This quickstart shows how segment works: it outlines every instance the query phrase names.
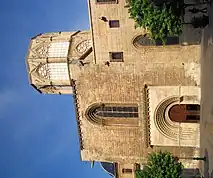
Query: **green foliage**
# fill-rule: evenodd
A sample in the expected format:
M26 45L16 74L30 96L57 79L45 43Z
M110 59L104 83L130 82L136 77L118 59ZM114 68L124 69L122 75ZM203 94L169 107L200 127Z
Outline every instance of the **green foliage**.
M182 163L178 162L176 158L172 156L169 152L160 152L156 153L149 154L147 166L146 164L143 169L144 170L136 171L136 178L181 178L183 167Z
M154 40L161 40L165 45L166 39L167 37L174 36L178 36L182 33L183 27L183 11L182 4L178 3L172 3L175 1L168 1L168 3L164 3L164 2L157 5L150 0L129 0L129 6L130 4L129 10L130 18L134 19L136 23L135 27L141 27L147 29L150 33L150 37Z

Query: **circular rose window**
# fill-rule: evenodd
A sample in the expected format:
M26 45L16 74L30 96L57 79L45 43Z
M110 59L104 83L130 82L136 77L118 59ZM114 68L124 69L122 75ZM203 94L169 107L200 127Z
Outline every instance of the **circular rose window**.
M86 40L84 41L83 41L77 45L76 49L78 53L83 53L87 51L91 46L91 40Z

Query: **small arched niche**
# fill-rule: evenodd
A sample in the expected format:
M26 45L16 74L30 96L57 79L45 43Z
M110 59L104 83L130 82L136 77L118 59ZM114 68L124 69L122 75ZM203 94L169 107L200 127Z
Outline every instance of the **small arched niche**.
M196 104L177 104L173 106L172 106L169 111L169 116L171 120L175 122L188 123L198 123L200 119L200 105Z

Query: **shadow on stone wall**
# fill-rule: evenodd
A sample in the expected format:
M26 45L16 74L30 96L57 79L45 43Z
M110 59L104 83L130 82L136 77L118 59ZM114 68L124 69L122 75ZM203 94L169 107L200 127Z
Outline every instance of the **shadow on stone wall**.
M205 147L205 153L206 161L204 161L204 178L213 178L213 169L210 173L209 170L209 156L208 151Z
M194 28L192 24L190 23L192 22L194 17L196 18L203 17L203 16L208 17L208 7L209 3L203 4L201 3L206 3L202 0L192 1L186 0L185 3L188 4L194 4L196 5L188 6L185 9L184 23L183 28L183 33L180 37L180 43L184 45L197 45L201 43L202 29L203 28ZM206 19L208 19L207 17Z
M184 169L182 174L182 178L187 178L194 177L197 178L195 177L199 178L198 177L200 178L200 173L199 169Z

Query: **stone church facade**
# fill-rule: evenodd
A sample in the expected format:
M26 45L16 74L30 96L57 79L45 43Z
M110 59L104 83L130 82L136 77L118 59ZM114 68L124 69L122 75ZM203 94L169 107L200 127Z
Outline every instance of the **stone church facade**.
M39 34L31 39L26 62L28 71L30 84L40 93L51 94L72 94L74 99L81 157L82 161L95 161L102 162L102 166L117 178L134 178L134 171L147 162L146 158L149 153L161 150L166 150L179 157L184 164L186 168L195 168L199 167L199 162L187 158L199 156L200 135L199 126L200 82L200 45L196 44L182 45L186 43L184 35L179 37L170 37L168 45L163 46L159 43L151 42L145 29L134 29L134 22L128 17L128 3L124 0L88 0L91 31L61 32Z

